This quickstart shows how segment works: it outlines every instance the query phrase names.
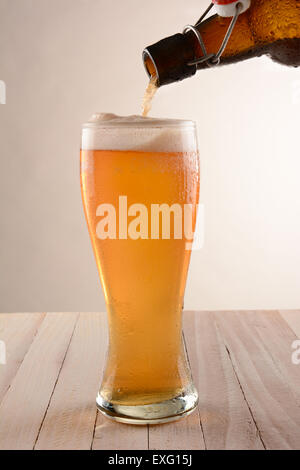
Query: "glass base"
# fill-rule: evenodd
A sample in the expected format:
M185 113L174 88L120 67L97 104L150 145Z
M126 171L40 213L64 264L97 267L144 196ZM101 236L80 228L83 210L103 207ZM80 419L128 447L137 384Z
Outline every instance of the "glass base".
M99 394L98 395L96 401L97 406L100 412L109 418L122 423L140 425L165 423L178 420L192 413L198 405L198 393L194 387L189 389L188 393L185 393L172 399L157 403L142 405L130 406L118 404L113 404L107 401Z

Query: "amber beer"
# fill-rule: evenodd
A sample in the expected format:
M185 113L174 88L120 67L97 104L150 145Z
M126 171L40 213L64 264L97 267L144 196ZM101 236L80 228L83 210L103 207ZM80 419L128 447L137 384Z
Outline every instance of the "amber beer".
M194 123L188 121L160 120L145 118L119 118L109 115L99 115L83 127L81 158L81 187L86 218L108 311L109 329L109 347L107 361L102 383L97 399L97 406L105 414L121 422L134 423L154 423L176 419L192 411L197 403L197 393L193 385L182 342L182 305L191 251L187 247L187 240L183 232L182 238L175 236L175 212L169 211L172 219L169 237L165 234L162 220L163 214L159 212L159 229L152 226L153 207L187 206L191 208L194 229L199 192L199 163ZM143 205L143 214L138 208Z

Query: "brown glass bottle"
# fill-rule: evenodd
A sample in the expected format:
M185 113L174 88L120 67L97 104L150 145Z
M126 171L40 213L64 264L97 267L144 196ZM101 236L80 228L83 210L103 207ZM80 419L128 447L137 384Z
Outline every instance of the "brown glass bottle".
M252 0L250 8L239 16L228 43L220 59L220 65L233 63L253 57L267 54L273 60L285 65L296 67L300 65L300 0ZM198 69L208 68L206 63L195 65L188 64L203 55L202 49L194 32L190 31L185 34L178 34L164 39L146 48L143 53L143 58L148 75L158 77L157 85L160 86L180 80L194 75ZM213 15L196 27L203 38L207 54L216 54L224 38L230 23L232 19Z

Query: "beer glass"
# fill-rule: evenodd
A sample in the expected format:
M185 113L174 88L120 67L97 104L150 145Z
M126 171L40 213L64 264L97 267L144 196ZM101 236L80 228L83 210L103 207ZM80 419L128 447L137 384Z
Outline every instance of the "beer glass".
M154 119L137 117L122 118L111 115L99 114L83 126L81 154L81 183L83 203L88 227L107 307L109 330L109 348L101 386L96 400L97 406L102 413L120 422L136 424L153 424L175 420L192 412L197 405L198 395L193 383L182 339L182 306L195 226L199 189L199 161L195 125L192 121Z

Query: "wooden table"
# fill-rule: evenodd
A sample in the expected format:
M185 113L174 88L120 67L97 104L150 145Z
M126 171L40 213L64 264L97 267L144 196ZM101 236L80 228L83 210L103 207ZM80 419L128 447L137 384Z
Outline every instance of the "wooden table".
M0 314L0 341L6 345L6 364L0 365L0 449L156 449L160 450L203 449L300 449L300 366L292 363L292 345L300 336L300 311L261 311L231 312L185 312L184 317L184 334L195 383L199 391L200 401L198 410L183 420L174 423L152 426L130 426L116 423L105 418L95 408L95 398L104 364L107 341L106 315L98 313L60 313Z

